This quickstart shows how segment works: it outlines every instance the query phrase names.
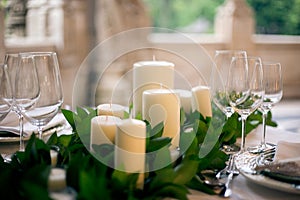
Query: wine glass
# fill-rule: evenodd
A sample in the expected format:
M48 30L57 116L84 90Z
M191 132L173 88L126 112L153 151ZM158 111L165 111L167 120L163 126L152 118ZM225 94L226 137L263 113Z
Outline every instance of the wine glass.
M9 102L12 98L12 93L11 86L8 74L7 73L7 65L3 64L0 64L0 103L0 121L2 121L7 115L10 111L11 109L11 105Z
M27 110L24 110L22 113L27 120L38 128L39 138L42 139L43 127L49 123L57 114L63 102L63 94L58 60L56 52L28 52L28 53L21 54L28 57L33 57L35 66L36 66L39 83L40 94L34 106Z
M247 57L249 58L234 57L232 60L228 79L227 84L226 91L227 97L231 105L236 112L241 116L242 124L242 128L241 145L239 153L245 152L245 123L249 115L257 109L262 104L264 96L263 73L261 58L257 57Z
M257 146L251 147L248 148L249 151L253 153L260 153L275 148L275 145L271 145L266 143L266 120L268 112L272 109L273 106L281 100L283 93L283 87L282 78L281 65L280 63L272 62L263 62L263 67L264 77L263 81L265 89L265 94L263 102L261 105L258 109L262 114L263 118L262 119L263 131L262 135L261 144Z
M27 56L20 53L18 56L18 65L12 64L11 66L10 73L10 77L14 77L13 97L13 101L12 103L14 107L15 112L20 116L20 149L22 150L24 149L23 136L23 113L28 110L32 108L35 104L40 95L39 82L38 77L37 70L34 63L33 56Z
M216 106L225 114L227 119L231 116L234 112L233 108L231 107L227 98L226 97L226 93L225 86L228 78L231 61L233 57L239 57L246 58L247 56L246 51L242 50L216 50L215 53L214 57L214 61L215 67L214 65L212 69L211 80L211 93L212 99Z
M246 58L248 54L243 50L216 50L213 61L214 61L214 65L212 68L210 83L211 87L211 96L214 103L226 116L226 120L234 113L234 109L231 106L226 96L226 84L228 80L230 66L233 57L237 57ZM221 177L223 172L227 172L232 171L236 174L240 173L236 170L233 170L233 159L232 155L238 152L240 148L234 144L227 145L229 144L223 144L221 148L225 153L229 155L228 165L216 175L217 178Z
M24 62L20 62L19 64L20 58L18 53L9 53L5 55L5 62L7 66L7 70L10 80L12 92L13 96L15 92L15 79L18 67L20 66L18 65ZM12 111L13 111L17 114L19 121L19 129L20 141L20 145L19 149L20 151L24 151L24 146L23 133L24 135L23 128L23 116L21 112L18 108L15 101L12 99L11 98L10 104L12 107Z

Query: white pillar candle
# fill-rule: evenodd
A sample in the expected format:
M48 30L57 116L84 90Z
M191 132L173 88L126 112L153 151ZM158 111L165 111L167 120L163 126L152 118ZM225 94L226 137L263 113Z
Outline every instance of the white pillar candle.
M208 87L206 86L197 86L193 88L192 89L192 110L194 111L196 110L200 112L205 118L208 117L212 117L212 112L210 95L210 91Z
M172 147L179 147L180 131L180 100L178 96L174 91L166 89L153 89L151 90L147 90L143 92L143 119L148 121L151 125L153 129L158 123L164 122L163 136L172 138Z
M120 121L117 125L116 138L115 142L116 146L115 164L117 168L123 166L127 172L144 172L145 168L145 163L146 141L146 125L143 121L129 118L131 119L127 119Z
M188 114L192 111L192 92L188 90L178 89L176 89L175 92L179 95L181 108L183 108L183 109L187 115Z
M114 143L115 139L116 128L116 124L121 121L121 119L114 116L103 115L99 116L96 116L92 118L91 123L91 139L90 137L91 150L93 144L99 145L104 144L110 144Z
M50 152L51 162L51 166L54 167L57 165L57 160L58 152L54 150L51 149Z
M117 104L101 104L97 106L97 113L99 116L102 115L108 115L115 116L121 118L125 117L124 116L124 112L125 110L124 106Z
M125 171L129 173L141 173L137 182L138 187L142 189L144 177L143 174L145 171L145 164L146 142L146 123L140 120L133 119L129 118L121 121L117 125L116 137L115 144L115 168L119 170Z
M66 171L64 169L58 168L51 168L51 170L48 179L48 187L49 191L58 191L62 190L66 188Z
M133 113L134 117L135 117L142 112L142 97L143 91L150 89L161 88L173 89L174 85L174 64L169 62L163 61L141 61L143 62L138 62L133 65Z

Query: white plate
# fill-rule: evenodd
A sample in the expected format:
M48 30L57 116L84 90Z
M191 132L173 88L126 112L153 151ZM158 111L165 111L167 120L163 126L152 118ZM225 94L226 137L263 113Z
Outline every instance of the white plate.
M54 124L57 126L50 128L49 128L45 131L43 133L43 138L46 138L50 136L55 132L59 132L63 130L65 126L64 124ZM10 137L2 137L4 136L0 137L0 143L13 143L18 142L20 141L20 137L18 136L14 137L8 136ZM30 139L30 135L25 137L24 136L24 141L28 141ZM39 133L35 133L36 135Z
M0 143L12 143L19 142L20 141L20 137L0 137ZM24 137L23 141L24 139L24 141L28 141L30 137Z
M262 186L281 191L291 193L300 194L300 185L297 187L293 184L280 181L270 178L261 174L252 174L251 172L254 167L256 161L257 163L258 156L246 152L241 155L244 158L240 159L239 160L240 156L238 157L236 161L237 167L242 175L247 179L250 181Z
M43 133L43 138L48 137L54 133L55 132L59 132L63 130L66 126L67 123L62 113L58 113L51 121L50 123L46 125L43 129L45 130ZM28 136L24 137L24 141L26 141L30 139L30 135L31 135L33 131L35 134L39 134L37 132L37 128L38 127L34 126L28 122L24 123L24 132L25 130L28 134ZM6 137L4 136L0 137L0 143L12 143L19 142L20 140L19 136L16 135L16 137ZM11 127L16 129L19 127Z

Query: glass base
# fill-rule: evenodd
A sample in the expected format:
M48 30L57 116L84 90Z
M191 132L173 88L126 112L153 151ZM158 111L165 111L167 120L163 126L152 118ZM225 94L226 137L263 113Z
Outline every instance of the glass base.
M276 146L275 144L267 143L264 145L260 145L252 147L248 147L247 149L250 153L257 154L264 153L268 151L271 151L275 150Z

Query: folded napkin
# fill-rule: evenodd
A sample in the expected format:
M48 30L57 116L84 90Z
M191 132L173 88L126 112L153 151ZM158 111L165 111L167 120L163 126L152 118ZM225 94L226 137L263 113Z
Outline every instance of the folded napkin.
M266 165L258 166L256 167L256 171L260 174L262 174L276 180L285 182L293 184L300 184L300 143L295 143L283 141L279 141L277 144L277 148L274 159L275 162Z
M44 131L57 126L66 124L66 121L63 114L62 113L58 113L48 124L43 127L43 131ZM38 131L37 132L37 127L28 122L27 122L25 123L24 124L24 131L25 131L30 134L33 132L37 133Z
M291 161L296 162L300 167L300 143L289 142L285 141L279 141L277 144L277 149L275 154L274 161L281 162L287 162Z

